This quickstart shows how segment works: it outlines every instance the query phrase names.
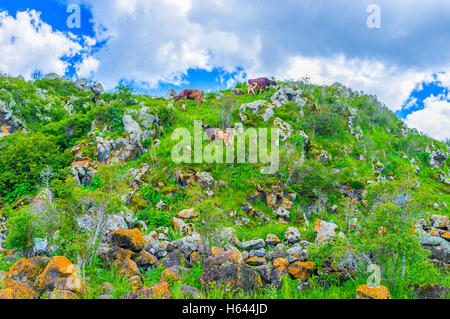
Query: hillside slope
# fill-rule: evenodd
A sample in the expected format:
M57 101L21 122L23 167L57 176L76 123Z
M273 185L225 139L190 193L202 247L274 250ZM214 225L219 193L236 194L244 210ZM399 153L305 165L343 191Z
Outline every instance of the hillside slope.
M285 82L255 95L247 95L247 84L239 84L232 90L206 94L203 107L197 107L195 101L173 103L174 91L163 97L132 94L132 88L121 86L113 93L104 93L101 84L81 79L75 82L51 76L28 83L20 78L0 76L0 271L0 298L226 298L246 297L269 298L351 298L360 297L380 297L407 298L432 296L444 299L448 295L450 254L449 205L450 201L449 146L408 128L375 97L351 90L337 83L331 86L319 86L304 82ZM230 163L175 163L172 151L181 139L172 133L181 127L195 137L195 121L217 128L232 128L236 135L247 129L275 128L279 136L279 168L272 174L263 174L267 163L234 160ZM187 154L193 153L197 146L190 143L179 149ZM200 143L204 152L211 144L207 137ZM275 143L257 154L275 150ZM246 142L247 149L243 154L249 155L250 136Z

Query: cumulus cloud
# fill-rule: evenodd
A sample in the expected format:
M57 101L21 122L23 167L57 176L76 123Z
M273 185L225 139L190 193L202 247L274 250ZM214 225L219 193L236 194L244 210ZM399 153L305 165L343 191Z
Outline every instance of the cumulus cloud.
M51 26L40 20L40 13L30 9L30 11L18 12L15 17L10 15L5 11L0 11L0 72L9 73L15 75L21 75L27 79L31 78L33 71L38 69L45 73L56 73L60 75L64 75L69 65L63 58L72 57L79 53L83 48L78 42L73 40L74 35L66 34L53 30Z
M450 138L450 100L448 96L444 95L439 95L437 96L431 96L424 101L424 108L407 116L406 121L407 125L427 133L432 137L443 141L447 138Z

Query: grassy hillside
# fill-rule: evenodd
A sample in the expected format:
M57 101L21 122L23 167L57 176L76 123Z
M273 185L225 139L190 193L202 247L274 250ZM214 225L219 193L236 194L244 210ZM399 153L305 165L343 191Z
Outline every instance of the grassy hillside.
M355 298L357 288L366 283L373 272L367 266L374 264L380 266L381 276L376 286L386 286L393 298L417 298L427 283L449 287L449 217L450 191L448 146L408 128L373 96L354 91L339 84L319 86L304 82L286 82L255 95L247 95L247 84L239 84L232 90L206 94L202 109L193 101L174 103L172 99L133 94L132 88L120 86L112 93L105 93L62 79L42 79L31 82L3 75L0 79L0 123L12 133L0 138L0 270L5 271L0 277L4 295L14 277L11 266L21 259L40 255L48 267L51 256L65 256L74 264L83 288L42 286L43 276L28 278L25 284L41 298L55 298L55 290L79 298L193 297L210 298ZM279 171L272 175L261 174L262 163L174 163L171 153L178 140L173 140L172 133L176 128L187 128L194 136L194 123L197 119L212 127L281 128ZM203 147L211 143L205 138Z

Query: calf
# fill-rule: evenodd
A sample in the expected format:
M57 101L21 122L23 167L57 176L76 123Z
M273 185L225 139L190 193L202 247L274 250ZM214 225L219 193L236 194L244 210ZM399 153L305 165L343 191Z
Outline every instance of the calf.
M183 89L179 94L175 96L174 101L175 99L175 103L181 99L184 99L186 104L188 99L191 100L195 100L197 103L197 107L199 104L203 107L203 97L204 93L202 90L194 89Z
M273 81L267 78L258 78L256 79L250 79L248 82L248 93L249 95L251 91L252 92L254 96L256 94L255 89L259 88L260 90L260 94L263 89L265 90L268 87L272 85L276 87L277 83L276 81Z
M213 128L208 125L202 125L203 128L211 142L215 140L223 140L226 146L228 144L233 145L233 135L231 131L229 131L217 128Z

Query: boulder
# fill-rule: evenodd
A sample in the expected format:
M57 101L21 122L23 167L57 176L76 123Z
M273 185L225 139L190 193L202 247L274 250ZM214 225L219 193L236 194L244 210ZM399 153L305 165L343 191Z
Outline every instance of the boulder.
M132 278L136 276L140 276L140 272L138 267L135 262L129 259L122 260L124 261L116 260L111 266L111 268L122 277Z
M241 253L237 251L225 251L217 256L210 256L203 262L204 270L200 278L202 284L205 289L208 289L212 286L222 285L227 287L233 291L241 289L245 292L255 289L258 285L258 273L252 268L244 263Z
M137 253L143 250L145 246L145 241L143 236L139 229L135 228L134 229L128 230L119 229L109 234L109 241L112 245L130 250Z
M448 299L450 292L450 287L440 285L432 284L417 284L409 286L412 287L413 291L413 296L419 299Z
M132 293L122 296L121 300L122 299L171 299L172 297L171 293L169 291L168 283L166 282L162 282L153 285L149 287L144 287Z
M248 241L239 243L238 245L241 250L245 250L248 251L253 250L257 250L263 248L265 248L265 242L263 239L259 238L255 238L255 239Z
M294 244L298 242L300 242L301 236L301 234L298 229L293 227L289 227L285 232L285 237L288 243L290 244Z
M42 273L39 277L39 289L42 291L58 289L74 291L75 292L83 292L84 286L78 277L74 265L70 261L70 260L63 256L53 256L50 260Z
M317 235L316 240L319 242L325 242L329 239L334 237L335 233L335 229L336 230L338 226L336 224L327 222L321 220L317 220L315 224L315 225L314 229Z
M288 273L295 279L299 279L302 281L307 281L308 279L312 274L316 268L313 263L313 262L310 261L306 262L295 261L295 262L289 265L288 268Z
M391 299L391 297L387 287L383 286L375 287L369 287L366 285L360 285L357 289L357 299Z

